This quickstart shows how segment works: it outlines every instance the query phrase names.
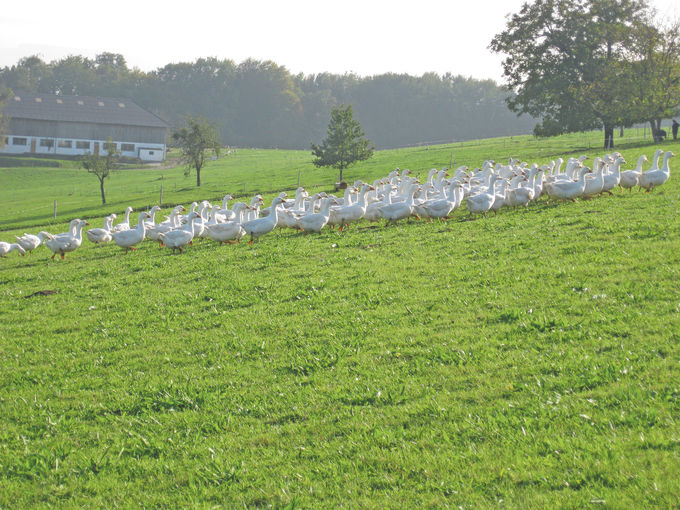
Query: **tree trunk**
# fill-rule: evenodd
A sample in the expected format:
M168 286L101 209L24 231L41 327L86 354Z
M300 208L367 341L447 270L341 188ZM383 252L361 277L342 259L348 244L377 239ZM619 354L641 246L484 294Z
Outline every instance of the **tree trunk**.
M614 126L605 124L604 129L604 149L612 149L614 146Z
M103 205L106 205L106 201L104 185L104 180L102 177L100 180L100 187L102 202Z
M197 182L197 187L200 187L201 185L200 168L196 168Z
M342 182L343 180L343 169L342 166L339 170L339 181L337 182Z
M660 133L661 127L661 119L652 119L649 121L651 128L654 143L662 143L664 140Z

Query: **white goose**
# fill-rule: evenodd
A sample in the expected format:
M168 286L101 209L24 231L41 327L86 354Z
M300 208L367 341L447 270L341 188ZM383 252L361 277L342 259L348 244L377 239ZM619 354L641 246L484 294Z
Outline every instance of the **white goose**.
M251 200L249 207L246 211L247 220L257 219L260 215L260 209L264 201L260 194L256 194Z
M187 210L181 205L177 205L171 212L165 221L146 228L145 237L152 240L157 241L160 234L181 226L181 221L180 219L181 213Z
M612 170L608 174L603 177L604 181L602 193L608 193L612 196L611 190L620 184L621 176L620 168L621 164L626 162L623 157L618 156L612 165Z
M95 244L101 244L109 242L112 240L112 233L111 233L113 221L117 218L116 214L111 214L105 218L105 226L102 228L98 228L87 230L86 234L89 241Z
M335 226L340 225L341 220L336 213L341 209L346 206L355 204L352 199L351 196L358 193L358 190L352 186L348 186L345 190L344 198L339 199L333 195L329 196L337 201L337 205L331 206L329 220L327 224L330 228L334 228Z
M507 203L508 197L508 191L509 183L506 179L502 179L500 188L501 188L500 192L498 191L495 192L495 198L493 203L490 209L495 214Z
M23 256L25 256L26 252L22 246L18 243L14 243L0 242L0 257L6 257L8 253L9 253L15 250L19 252Z
M420 208L424 209L426 217L446 220L449 216L461 203L463 194L463 188L460 183L454 180L449 186L449 194L445 194L445 198L429 201L421 204Z
M669 159L675 155L672 151L667 151L664 155L663 164L661 168L657 170L649 170L646 172L642 173L639 179L639 186L648 192L655 188L660 186L667 182L670 177Z
M392 203L392 194L391 185L388 185L384 192L384 197L382 201L376 202L371 203L367 205L364 217L365 220L371 222L375 222L379 221L382 217L380 213L380 208L384 206Z
M226 242L232 244L239 242L242 237L247 233L241 224L243 220L244 213L247 211L248 207L245 203L238 203L234 205L233 210L236 216L234 221L228 221L223 223L219 223L207 225L205 230L207 237L217 242L224 243Z
M598 157L594 161L593 177L587 176L585 180L585 186L582 194L583 198L587 199L592 197L595 195L602 193L604 186L604 161Z
M361 188L358 201L354 204L342 207L335 211L336 218L339 220L339 230L342 231L345 227L351 223L359 221L364 216L366 209L366 194L374 188L371 185L365 184Z
M232 195L228 194L223 197L222 203L222 207L216 211L213 212L213 216L217 223L222 223L228 221L232 221L236 218L236 214L233 210L228 208L228 201L233 199Z
M276 227L278 221L279 213L281 206L277 205L269 215L265 217L253 219L242 224L243 227L246 233L250 235L250 239L249 244L252 244L255 238L258 238L270 232Z
M486 218L486 213L491 209L496 199L494 188L495 186L495 182L499 179L499 175L493 174L490 178L489 184L486 190L475 195L467 196L466 201L467 207L469 211L469 218L475 213L482 213Z
M181 224L185 224L188 220L187 219L189 215L193 212L197 212L198 206L199 206L198 202L195 202L195 201L191 203L189 211L187 214L179 216L180 222ZM184 212L186 212L186 209L183 209Z
M632 170L626 170L621 172L621 177L619 185L623 189L629 189L629 191L638 184L640 175L642 174L642 167L643 163L648 161L647 155L642 155L638 158L636 168ZM659 153L663 152L660 148L656 151Z
M36 237L36 235L24 233L22 237L15 236L17 242L23 249L27 253L31 253L35 249L42 244L44 240L44 236L40 232Z
M140 243L144 240L146 228L144 220L149 218L149 216L145 211L139 214L137 226L135 228L112 233L113 239L117 245L125 250L125 254L127 254L129 250L136 250L135 245Z
M156 212L160 210L161 209L159 206L155 205L148 212L149 216L149 220L145 220L147 230L148 229L152 227L155 226L155 218Z
M508 191L508 205L513 207L522 206L527 207L529 202L534 199L535 194L533 185L539 170L536 168L532 168L529 172L530 175L528 180L520 180L519 185L513 188ZM529 185L522 185L526 183Z
M379 208L379 211L382 217L387 220L385 226L392 224L396 225L397 221L408 218L414 214L414 196L416 192L420 191L421 186L416 182L410 184L406 194L405 200L385 205Z
M586 184L585 179L585 174L592 171L587 167L582 167L579 172L579 178L577 181L563 180L553 182L548 186L546 186L546 191L551 199L555 199L575 201L576 198L582 196Z
M330 208L331 202L335 199L327 198L322 198L320 211L317 213L313 213L302 216L299 220L299 226L305 233L312 232L320 233L323 228L328 222L330 215Z
M69 233L60 234L55 236L46 232L41 232L45 238L44 243L53 253L52 261L58 253L59 253L63 261L65 254L76 250L82 243L82 227L88 225L88 222L84 220L73 220L78 222L75 227L75 231L72 235Z
M195 223L199 217L196 212L193 212L188 215L188 221L184 226L164 233L159 233L159 240L162 246L165 246L172 249L173 254L177 249L181 253L183 253L183 249L186 245L193 244L192 242L195 235Z
M124 231L130 229L129 219L130 215L130 214L133 210L133 208L131 207L127 207L125 211L124 220L118 224L114 226L112 232L119 232Z

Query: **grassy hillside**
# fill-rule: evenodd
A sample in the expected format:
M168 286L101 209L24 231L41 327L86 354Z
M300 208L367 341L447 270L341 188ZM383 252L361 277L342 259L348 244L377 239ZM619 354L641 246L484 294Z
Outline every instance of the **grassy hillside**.
M461 221L464 211L447 223L412 222L390 227L360 225L344 233L325 232L318 236L271 233L256 245L221 246L201 241L179 257L148 243L126 257L117 247L87 244L63 261L51 262L45 247L25 259L13 254L0 262L0 507L71 506L375 507L553 507L670 508L680 500L680 364L680 199L680 182L675 174L666 186L649 194L635 192L554 206L541 204L476 221ZM95 178L67 169L1 170L2 241L30 225L44 225L40 201L64 200L64 210L54 231L62 231L71 213L98 219L131 203L137 208L155 201L147 187L163 174L169 203L220 197L246 183L246 192L295 187L300 168L304 185L328 188L335 175L310 168L307 153L240 150L205 170L205 187L197 192L178 170L120 171L110 184L111 207L99 207ZM531 139L483 141L476 144L388 151L348 173L347 179L371 179L399 165L423 173L432 166L447 166L453 150L456 165L515 155L533 162L587 149L584 139L565 137L539 145ZM623 146L629 163L655 147ZM72 203L62 193L73 188Z
M117 170L106 182L108 205L101 206L98 180L71 161L62 161L64 168L0 168L0 205L0 230L56 224L55 229L74 218L101 219L112 212L122 213L129 204L140 210L159 203L161 186L163 186L163 205L185 204L204 199L218 201L227 193L237 196L251 196L258 191L270 198L275 190L294 190L298 184L298 171L301 184L311 190L330 190L338 174L335 170L314 168L310 151L291 151L239 149L209 164L202 172L202 188L195 188L195 175L185 177L183 168L162 169L154 168ZM561 156L586 153L600 155L601 133L594 132L541 140L528 136L493 139L383 151L378 151L374 158L345 170L345 179L350 182L356 179L372 180L386 174L395 167L409 168L424 178L431 167L468 165L474 168L487 158L505 162L510 157L518 157L528 161L546 162ZM637 154L643 149L651 155L654 149L648 144L640 146L642 130L626 130L626 138L616 139L624 155ZM55 199L57 203L57 221L53 220Z

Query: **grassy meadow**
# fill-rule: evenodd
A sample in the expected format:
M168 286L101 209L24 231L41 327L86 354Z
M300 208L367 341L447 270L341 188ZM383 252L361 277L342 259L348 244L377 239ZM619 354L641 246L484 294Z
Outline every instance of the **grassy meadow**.
M544 202L467 222L465 206L448 223L404 222L395 227L360 224L345 231L306 236L288 231L271 233L254 245L221 246L199 241L180 256L149 242L127 256L118 247L89 244L53 263L46 247L24 258L12 253L0 262L0 508L43 507L349 507L672 508L680 499L680 184L674 158L671 181L653 193L621 192L588 201L546 206ZM206 167L199 190L181 168L120 170L107 183L109 205L100 205L97 179L74 167L0 168L0 240L39 230L62 232L74 216L101 227L105 215L131 205L139 211L158 202L162 183L165 213L173 204L264 192L267 203L281 188L294 190L299 181L311 191L330 191L336 172L313 168L310 152L239 149ZM506 160L510 156L541 163L563 155L601 155L601 132L542 140L520 137L386 151L346 172L345 179L370 181L400 166L424 177L431 166L479 166L484 159ZM616 140L631 169L640 153L651 157L656 148L632 137ZM680 155L680 142L663 145ZM58 204L57 220L52 219L54 199Z

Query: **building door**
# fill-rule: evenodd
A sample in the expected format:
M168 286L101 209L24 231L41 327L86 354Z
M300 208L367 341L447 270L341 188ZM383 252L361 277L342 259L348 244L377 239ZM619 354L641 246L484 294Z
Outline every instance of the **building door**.
M100 147L99 146L99 142L94 142L94 154L98 156L99 154Z
M34 137L32 140L31 138L31 142L30 151L31 153L35 153L36 151L36 140Z

